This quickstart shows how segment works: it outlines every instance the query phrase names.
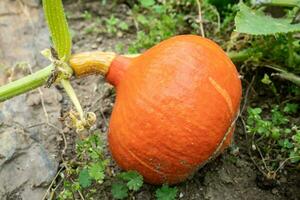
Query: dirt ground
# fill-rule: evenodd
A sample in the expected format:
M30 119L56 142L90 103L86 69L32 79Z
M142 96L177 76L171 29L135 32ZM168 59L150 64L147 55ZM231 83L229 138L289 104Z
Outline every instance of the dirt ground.
M186 200L194 200L203 199L218 200L245 199L258 200L263 199L274 200L289 199L293 200L300 199L300 171L285 171L281 172L280 177L275 181L271 181L263 179L261 174L251 160L248 154L248 147L242 122L238 121L233 146L222 155L198 171L193 178L179 185L179 199ZM82 4L73 1L66 3L66 10L68 14L70 26L74 34L74 44L73 51L78 52L92 50L102 50L109 51L114 50L115 45L121 41L126 46L132 39L136 31L133 25L127 33L121 34L114 38L98 32L87 33L86 28L91 27L96 25L100 31L106 28L100 24L95 24L94 20L84 20L82 14L86 9L95 16L104 17L108 17L112 14L132 24L130 17L128 13L129 9L125 4L121 4L114 7L105 6L101 6L98 0ZM77 80L73 80L72 82L85 110L95 112L98 119L95 129L100 129L105 139L110 116L113 107L115 94L113 87L106 83L102 77L96 76L92 76ZM66 153L63 157L66 160L71 159L75 156L74 152L76 136L75 132L65 127L61 127L66 133L68 143ZM155 187L145 183L142 189L131 197L131 199L149 200L154 198ZM69 110L71 106L70 102L60 87L56 87L57 92L62 95L53 109L54 110L63 113ZM98 199L112 199L111 194L110 187L104 185L99 188ZM38 107L39 112L42 112L38 102L32 104L32 102L27 100L26 104L31 103L33 108ZM32 99L39 98L39 94L36 92L29 95L25 96ZM64 148L64 142L59 142L61 150ZM33 118L37 121L31 124L39 123L39 118ZM243 88L248 88L246 82ZM10 199L14 199L12 194Z

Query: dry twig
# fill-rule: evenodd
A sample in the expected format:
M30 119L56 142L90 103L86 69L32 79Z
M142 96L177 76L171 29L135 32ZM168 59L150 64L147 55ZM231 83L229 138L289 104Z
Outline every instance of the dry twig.
M64 166L60 168L60 169L55 176L47 189L47 190L42 199L43 200L45 200L50 190L55 182L55 181L58 177L60 173L61 173L64 168Z

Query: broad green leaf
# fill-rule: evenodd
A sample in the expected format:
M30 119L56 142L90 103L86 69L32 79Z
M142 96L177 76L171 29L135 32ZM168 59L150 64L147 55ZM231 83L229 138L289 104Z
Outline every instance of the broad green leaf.
M112 186L112 194L114 199L123 199L127 197L128 195L128 189L125 184L119 183L113 183Z
M80 171L79 176L79 181L80 185L84 188L89 187L91 184L91 178L87 169L84 169Z
M170 187L167 185L163 185L162 187L156 190L156 196L157 200L175 200L177 195L178 189L174 187L175 188Z
M68 61L69 58L71 54L71 50L72 44L70 32L68 26L63 7L62 0L43 0L43 6L46 19L51 36L54 47L58 54L58 57L64 61Z
M127 181L127 185L130 190L137 191L142 187L143 183L143 178L138 172L134 171L127 171L129 172L124 172L120 174L119 175L120 178L126 181Z
M239 9L240 9L235 18L236 31L241 33L245 33L253 35L271 35L279 33L283 33L296 32L300 31L300 24L291 24L291 20L290 19L280 18L273 18L270 16L268 16L261 12L253 10L248 7L245 4L241 3L239 5Z

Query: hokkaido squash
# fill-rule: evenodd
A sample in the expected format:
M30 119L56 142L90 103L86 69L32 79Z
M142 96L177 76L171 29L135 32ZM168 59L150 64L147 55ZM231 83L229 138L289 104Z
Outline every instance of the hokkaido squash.
M77 76L93 73L100 73L104 75L107 81L114 85L116 89L116 99L110 122L108 138L109 147L113 157L119 166L125 170L136 170L143 175L145 181L154 184L168 183L173 184L183 181L209 160L214 157L230 144L234 127L234 123L238 113L241 96L241 83L235 66L220 47L211 40L192 35L181 35L166 40L149 49L138 57L132 58L116 55L112 53L94 52L76 54L71 57L70 63Z

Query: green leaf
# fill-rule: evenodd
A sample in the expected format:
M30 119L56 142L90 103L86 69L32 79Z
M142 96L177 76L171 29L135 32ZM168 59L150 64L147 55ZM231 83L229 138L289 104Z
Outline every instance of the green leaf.
M298 152L296 152L292 151L292 153L291 151L289 156L290 158L292 163L296 163L300 161L300 153Z
M121 22L120 22L118 26L119 26L120 29L125 31L129 29L129 27L127 23L123 21Z
M65 15L63 7L62 0L43 0L43 6L45 15L49 30L50 31L54 47L58 54L58 57L64 61L67 62L71 54L71 52L72 42L70 33Z
M300 144L300 132L297 132L292 138L296 143Z
M267 85L271 84L272 82L267 74L264 74L264 76L262 80L260 81L263 83Z
M285 139L283 142L283 147L287 149L289 149L293 148L294 145L288 140L290 139Z
M280 137L280 129L276 127L273 127L271 130L271 137L276 140L278 140Z
M285 128L287 129L284 129L284 133L287 134L289 134L293 131L289 128Z
M137 21L144 25L145 24L147 24L149 22L145 16L143 15L138 15L137 17Z
M104 171L105 168L104 167L102 163L94 163L89 167L89 171L88 169L90 177L95 179L96 181L100 181L102 182L105 176Z
M156 196L157 200L175 200L177 195L177 193L178 191L176 187L172 188L167 185L163 185L162 187L156 190Z
M262 109L258 107L256 108L251 108L250 106L247 110L248 114L254 115L258 115L262 113Z
M80 185L84 188L89 187L91 184L91 178L87 169L84 169L80 171L79 176L79 181Z
M124 172L119 174L119 177L124 180L127 181L127 185L130 190L137 191L142 187L143 183L143 178L138 172L134 171L127 171L129 172Z
M239 9L240 9L235 18L236 31L241 33L245 33L255 35L271 35L279 33L283 33L296 32L300 31L300 24L291 24L291 20L289 19L280 18L280 19L276 18L276 19L266 15L263 13L258 11L252 10L243 3L239 3Z
M289 121L287 117L283 115L284 114L280 111L278 106L276 106L271 110L272 116L272 121L274 124L275 125L287 124Z
M283 111L287 113L297 113L297 112L299 105L294 103L287 103L284 108Z
M114 199L123 199L127 197L128 197L128 189L126 185L122 183L113 183L112 186L112 192L111 190Z
M153 9L157 14L161 14L165 12L166 11L166 7L165 7L161 5L155 5L154 4Z
M153 0L140 0L141 5L144 7L149 7L154 5L155 3L155 1Z
M85 10L83 14L81 15L83 16L85 20L91 20L92 18L92 14L86 10Z

